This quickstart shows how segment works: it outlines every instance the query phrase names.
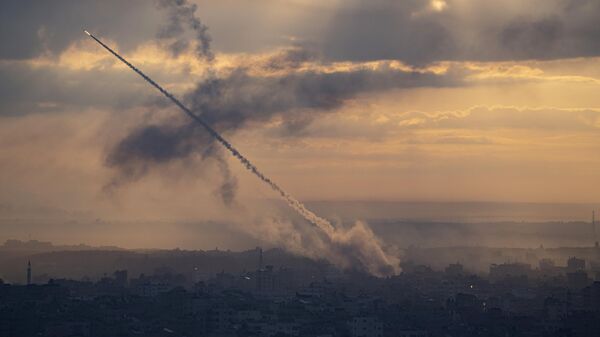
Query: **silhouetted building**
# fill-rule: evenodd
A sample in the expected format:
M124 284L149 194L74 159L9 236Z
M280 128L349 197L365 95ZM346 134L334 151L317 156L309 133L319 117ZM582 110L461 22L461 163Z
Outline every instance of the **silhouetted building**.
M599 248L600 247L599 244L597 237L596 227L595 220L595 211L592 211L592 229L593 233L594 245L595 248Z
M539 269L542 271L553 271L555 268L556 267L554 261L546 258L547 259L541 259L539 262Z
M263 249L259 247L257 247L257 250L259 254L258 261L258 268L256 269L261 270L263 269Z
M128 277L128 273L127 270L118 270L114 272L114 281L116 285L120 287L124 287L127 286Z
M589 280L588 275L585 271L581 270L578 270L573 272L567 273L567 278L569 287L573 289L581 289L585 287L590 283L590 278Z
M600 282L592 283L587 275L600 269L596 267L600 261L591 254L594 250L588 247L582 250L561 255L563 259L575 255L586 258L585 264L572 259L570 273L567 267L554 265L551 260L541 260L539 269L533 270L529 264L509 263L490 266L490 278L498 281L492 283L485 276L467 275L460 264L438 265L433 268L418 264L406 264L405 272L389 278L378 278L356 271L342 271L335 278L328 277L329 264L318 264L308 260L282 263L277 256L268 260L275 265L261 266L260 249L249 251L243 256L244 266L235 270L226 252L209 252L209 256L216 259L206 283L194 282L195 265L204 268L206 260L190 259L188 253L174 252L174 256L186 259L178 268L188 274L178 274L177 263L164 263L163 256L152 274L129 278L132 267L127 270L107 271L95 280L72 280L57 278L43 285L36 276L37 284L23 285L0 284L0 337L69 336L233 336L276 337L284 336L377 337L493 336L600 336ZM46 261L36 254L37 273L48 270ZM22 259L18 259L14 268L17 280L22 280ZM543 257L557 259L558 255L548 254ZM588 262L587 269L579 269ZM32 266L28 261L28 274ZM555 270L547 274L542 270Z
M580 259L576 257L570 257L567 262L567 271L572 272L585 269L586 264L584 259Z
M27 280L26 284L29 285L31 284L31 275L32 277L31 265L30 261L28 261L27 270Z
M375 317L354 317L349 323L350 337L383 337L383 324L380 320Z
M454 277L460 276L464 274L464 270L463 266L459 263L454 263L456 264L452 264L448 265L445 269L445 273L449 276Z
M600 282L594 282L593 284L585 288L583 291L584 304L587 309L595 312L600 314Z
M503 264L492 264L490 267L490 271L489 275L491 280L495 281L509 279L526 279L532 273L531 265L522 263L507 263Z

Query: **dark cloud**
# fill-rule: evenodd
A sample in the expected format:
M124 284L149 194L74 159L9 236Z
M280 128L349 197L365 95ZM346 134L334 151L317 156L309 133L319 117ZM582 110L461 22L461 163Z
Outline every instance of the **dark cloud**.
M33 67L27 63L12 61L0 62L0 92L0 115L21 115L31 113L61 111L72 108L81 108L97 107L123 110L129 108L143 106L150 106L153 102L155 96L149 96L152 92L145 87L141 87L137 79L131 74L110 68L100 71L96 69L85 70L81 69L71 69L67 67L42 65Z
M305 63L311 61L317 60L317 54L315 49L305 46L296 46L296 47L283 50L281 53L270 58L263 66L264 69L274 71L279 70L294 69L299 67Z
M451 76L437 75L430 73L408 72L385 67L376 70L364 69L326 73L320 72L306 72L287 74L279 76L253 76L245 69L238 69L224 78L213 77L202 82L192 91L185 96L192 110L197 112L205 121L221 132L230 132L253 122L266 122L279 115L290 128L301 128L309 124L310 119L321 113L333 110L342 106L344 102L360 94L396 88L457 85L461 81ZM165 142L174 145L167 155L156 158L153 152L148 153L150 159L172 159L188 155L190 151L181 151L180 143ZM129 142L139 137L143 145L143 139L149 132L153 133L154 127L147 131L138 131L125 140ZM194 132L177 132L179 137L198 137ZM184 144L190 144L187 140Z
M124 109L149 103L149 97L139 91L141 86L147 93L152 91L142 86L132 74L110 68L111 60L104 64L95 64L95 68L72 69L54 62L60 54L73 43L87 38L81 30L85 28L104 38L116 42L120 51L127 52L140 44L156 39L160 42L171 43L172 49L187 48L189 39L199 39L198 49L206 58L213 58L209 46L210 39L206 33L206 27L194 16L195 6L179 0L168 1L164 0L159 1L133 0L124 2L115 0L99 1L84 0L30 1L8 1L2 3L0 17L0 69L0 115L15 115L33 112L60 111L70 107L87 107L91 106ZM180 74L168 74L146 65L146 70L158 76L160 81L177 81ZM43 55L48 56L49 62L33 65L27 61ZM194 32L193 36L186 36L187 31Z
M448 0L446 8L441 12L432 11L427 1L405 1L375 0L344 2L338 6L294 8L306 17L320 18L328 12L334 13L329 28L316 32L315 24L288 22L295 30L280 33L296 34L306 47L306 40L312 41L309 47L289 48L263 65L266 70L284 70L297 67L306 62L320 60L322 56L329 60L353 60L398 59L421 65L440 60L472 60L545 59L596 55L600 54L600 27L596 24L600 15L600 3L589 0L548 0L492 2L477 2L466 5L459 1ZM85 38L80 29L86 27L101 36L116 41L120 50L127 50L149 40L157 39L165 43L176 54L189 47L191 40L196 40L200 56L210 59L213 53L206 25L198 19L196 4L181 0L84 1L66 0L49 1L33 0L29 1L5 1L0 16L0 59L19 59L35 57L43 53L58 54L73 42ZM138 103L124 86L118 85L128 74L109 73L105 76L97 72L42 68L33 69L23 65L1 64L0 71L4 80L0 85L1 114L13 114L42 109L52 109L55 103L105 105L121 107ZM302 108L327 108L328 103L335 108L344 97L327 92L348 84L332 85L326 82L352 80L356 74L323 76L320 81L310 80L310 73L303 78L279 78L280 83L248 77L243 70L236 75L205 86L217 85L219 90L233 93L237 85L250 86L260 91L255 95L240 98L240 102L255 104L250 99L264 100L272 103L271 109L279 109L276 105L292 105ZM198 105L217 105L217 112L225 121L227 114L235 117L237 108L230 102L203 101L200 97ZM300 87L302 83L319 85L291 93L288 98L299 102L284 102L279 85L283 86L283 93L290 93L290 83ZM215 16L217 4L203 4L202 12ZM306 123L308 118L290 116L293 133L295 123ZM261 16L259 9L267 6L267 2L259 1L254 4L255 15ZM113 83L109 88L89 78L104 79ZM259 20L236 15L236 20ZM276 91L275 96L262 92L267 90ZM301 95L314 95L310 100ZM247 10L250 5L244 4L241 8ZM256 109L242 107L241 111ZM217 20L218 26L225 23Z
M507 54L512 55L517 58L531 58L540 57L540 51L552 51L559 42L565 32L565 28L560 18L555 16L547 17L533 21L521 18L509 23L500 33L499 42L502 48L505 49Z
M324 54L331 59L340 60L364 61L378 59L399 59L414 64L422 64L435 60L443 59L446 55L456 53L456 41L439 15L430 15L426 13L416 16L427 9L428 2L415 0L405 1L377 0L366 2L350 2L348 6L342 6L338 9L322 42Z
M131 48L154 37L164 14L157 11L154 1L136 0L127 1L109 0L104 1L82 0L58 0L54 1L36 0L25 1L13 0L2 1L2 9L0 13L0 42L3 46L0 50L0 59L24 59L36 57L43 53L58 54L69 46L72 42L83 38L82 30L87 29L99 35L117 41L122 51Z
M350 0L333 4L273 2L259 0L251 2L235 0L202 3L200 7L188 0L123 1L61 0L52 1L34 0L28 1L4 0L0 18L0 58L7 59L31 58L46 52L58 53L75 40L81 39L81 29L85 27L117 42L122 51L134 47L139 43L158 38L165 41L175 55L189 47L192 36L198 43L198 54L209 59L213 56L206 23L210 23L219 51L253 52L288 44L291 39L314 42L321 53L331 60L355 60L398 59L413 64L422 64L442 60L480 60L547 59L600 55L600 28L597 24L600 14L600 2L593 0L471 1L445 0L446 6L436 11L427 0L372 0L368 1ZM206 22L198 20L199 7ZM274 11L283 17L276 20L271 16Z
M512 1L484 2L469 2L454 0L446 0L447 7L435 11L428 1L410 1L377 0L373 1L350 1L339 7L329 28L320 40L327 58L338 60L361 60L398 59L413 64L426 64L431 62L449 60L466 60L489 61L529 59L550 59L600 55L600 29L597 24L600 17L600 3L593 0L537 0L525 2Z
M110 0L99 1L89 0L59 0L53 1L35 0L27 1L9 0L4 2L0 14L0 43L4 46L0 51L0 59L24 59L33 58L43 54L57 55L74 42L84 38L81 30L86 29L101 37L116 41L121 51L126 51L152 39L165 40L172 52L176 55L188 48L191 40L198 41L197 51L203 58L212 59L213 55L210 46L211 39L207 32L208 28L195 16L197 6L185 0L132 0L128 1Z
M459 84L459 80L450 76L404 71L383 66L379 69L363 69L327 73L312 71L265 77L253 76L243 69L238 69L225 78L213 78L201 83L186 97L193 110L198 112L206 122L223 131L234 130L250 122L265 122L276 116L280 116L291 125L306 125L306 120L298 116L308 117L338 108L346 101L364 93L400 88L435 86L447 86Z

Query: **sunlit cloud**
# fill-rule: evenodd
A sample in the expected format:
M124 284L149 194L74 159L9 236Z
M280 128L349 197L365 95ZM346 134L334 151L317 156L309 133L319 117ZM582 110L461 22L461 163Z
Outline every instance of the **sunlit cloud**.
M430 3L430 8L437 12L440 12L446 9L448 5L444 0L432 0Z

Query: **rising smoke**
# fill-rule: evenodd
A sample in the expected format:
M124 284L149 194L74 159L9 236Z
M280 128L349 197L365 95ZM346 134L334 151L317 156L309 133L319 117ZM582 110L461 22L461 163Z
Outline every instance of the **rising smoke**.
M270 122L274 117L280 118L285 135L296 135L322 114L334 111L347 101L362 93L393 88L436 84L441 85L443 81L450 81L429 73L406 72L384 67L377 69L358 69L351 71L328 72L308 71L299 72L289 71L281 75L263 76L253 74L251 69L240 67L223 77L210 76L185 95L185 99L192 111L200 113L203 120L221 133L231 133L250 124ZM108 165L119 170L121 176L116 178L122 182L140 175L131 175L131 171L144 173L148 163L154 165L188 158L200 154L214 142L215 138L199 135L198 130L190 130L189 125L171 121L143 126L127 136L112 149L108 156ZM271 69L282 69L293 70L312 57L310 53L303 53L290 48L264 61L264 67ZM222 151L213 151L212 156L224 158ZM161 156L157 157L153 147L161 148ZM151 148L145 144L154 144Z
M295 210L308 221L329 235L333 234L334 227L326 220L319 217L308 209L299 201L285 191L278 185L264 174L245 157L230 143L225 139L215 130L202 119L196 115L186 107L176 98L137 68L130 63L117 53L94 36L90 34L90 36L103 47L138 74L145 80L157 89L179 107L185 113L208 132L211 136L227 149L232 155L242 163L244 167L269 186L275 191ZM158 151L159 157L165 154L161 151Z
M344 227L337 225L334 231L329 236L319 231L315 231L311 228L284 218L267 218L259 221L251 227L243 226L238 229L262 240L284 247L289 251L318 260L325 259L343 269L361 270L377 276L386 276L395 274L399 272L399 252L395 251L393 247L385 246L366 223L358 221L351 225Z
M306 45L297 45L274 54L256 67L266 71L284 70L281 75L265 76L253 74L253 67L239 66L220 78L209 67L206 78L184 97L190 110L200 114L203 120L221 133L233 132L249 124L267 122L276 117L280 118L286 135L297 135L321 114L333 111L347 101L362 93L401 87L451 85L454 79L429 73L402 71L384 65L376 69L364 68L347 71L321 72L317 71L296 71L308 62L316 61L318 54ZM154 166L197 156L206 159L206 148L213 146L214 138L208 137L202 130L190 128L187 124L172 120L156 124L146 125L134 130L113 148L107 157L107 165L117 169L119 173L108 186L114 187L141 177ZM201 26L205 28L195 30L200 57L211 61L213 53L210 49L211 39L206 28L195 15L196 6L181 0L160 0L159 7L168 12L169 25L163 27L159 36L184 41L186 47L190 45L185 36L185 28ZM227 184L229 178L225 171L221 171L224 184L217 190L229 192L220 196L224 201L235 197L235 184ZM209 151L211 158L225 165L225 153L217 146L215 151ZM162 155L157 157L155 148L159 148ZM175 53L181 50L170 48Z
M159 0L158 3L159 8L167 11L169 23L161 28L157 36L162 39L170 40L169 48L175 57L189 48L190 40L184 37L184 33L191 30L195 35L195 39L198 43L196 47L197 54L204 59L211 61L215 58L211 50L211 38L208 32L208 27L201 22L195 14L198 5L188 3L187 0Z
M200 84L185 97L192 104L192 110L122 57L92 35L93 39L146 80L174 103L193 120L195 124L149 126L138 129L118 143L107 157L107 164L121 170L121 178L142 176L152 164L184 158L203 149L208 157L220 153L213 147L216 140L248 170L278 193L285 202L306 220L319 229L308 246L297 250L306 255L327 258L343 268L361 268L375 275L389 275L398 271L398 259L386 252L381 243L368 226L360 222L349 228L335 227L328 221L315 214L264 174L214 129L235 130L250 121L262 121L271 119L275 114L306 109L327 111L338 107L347 99L361 92L405 85L414 85L414 81L422 81L427 75L382 69L378 71L360 70L352 72L323 73L310 72L300 75L288 75L272 78L251 77L245 69L238 69L225 78L210 78ZM161 1L161 6L169 6L172 15L182 14L183 19L171 20L167 36L179 30L182 22L192 22L195 28L201 23L193 15L195 8L184 1ZM232 203L237 183L230 173L225 160L217 155L218 163L224 177L220 190L220 194L226 205ZM281 57L271 60L270 67L276 69L300 64L311 53L296 52L288 53L292 58ZM208 60L212 59L205 27L197 30L202 53ZM201 117L191 111L201 111Z

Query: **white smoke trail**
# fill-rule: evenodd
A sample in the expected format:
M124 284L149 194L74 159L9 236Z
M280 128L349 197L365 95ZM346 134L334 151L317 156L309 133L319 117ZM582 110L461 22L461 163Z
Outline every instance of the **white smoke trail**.
M202 126L218 141L251 172L261 180L267 184L283 198L291 208L297 212L310 223L324 231L330 239L334 235L335 229L329 221L320 217L308 209L298 200L284 190L277 184L265 175L230 143L225 139L215 130L203 120L192 112L170 93L117 53L86 30L83 32L92 38L104 48L138 74L145 80L157 89L174 103L191 118Z

